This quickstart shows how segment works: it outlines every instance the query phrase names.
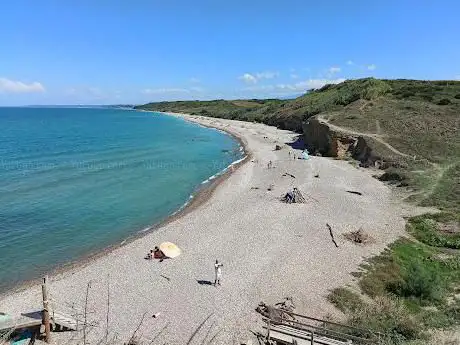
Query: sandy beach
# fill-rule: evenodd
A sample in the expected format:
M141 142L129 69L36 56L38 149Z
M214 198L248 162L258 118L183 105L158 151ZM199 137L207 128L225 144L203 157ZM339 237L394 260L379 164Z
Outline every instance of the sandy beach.
M207 319L190 344L220 344L247 343L252 337L251 331L261 331L261 316L254 311L260 301L271 303L279 302L286 296L292 296L298 312L317 317L340 314L324 299L330 290L353 282L352 272L357 270L363 259L378 253L387 245L404 234L405 216L412 214L413 208L403 204L394 197L390 189L364 169L359 169L349 162L317 157L306 160L293 160L288 152L301 153L285 144L295 141L297 134L261 124L175 114L188 120L228 131L244 142L250 158L220 183L204 202L152 232L89 262L51 277L51 299L55 308L70 313L83 313L87 284L91 281L88 298L88 339L93 343L105 334L107 313L107 290L110 286L109 336L121 341L129 339L145 314L144 320L136 335L148 342L162 331L153 344L185 344L199 325ZM41 287L36 285L0 297L0 310L14 316L29 311L41 309ZM144 260L147 251L163 241L175 242L183 251L181 256L161 262ZM361 228L375 240L367 246L356 245L344 239L343 234ZM299 187L306 199L306 204L283 204L278 198L294 187ZM55 342L76 344L82 341L82 332L55 334ZM213 287L215 259L224 263L222 286ZM332 243L326 223L332 227L338 248ZM350 194L347 190L360 191L362 195ZM269 161L273 161L273 169L266 168ZM274 150L276 144L283 146L281 150ZM286 172L296 177L283 176Z

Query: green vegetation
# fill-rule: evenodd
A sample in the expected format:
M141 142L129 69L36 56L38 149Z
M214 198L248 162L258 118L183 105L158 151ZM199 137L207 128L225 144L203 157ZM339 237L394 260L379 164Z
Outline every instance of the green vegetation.
M352 312L354 313L358 310L362 309L365 304L362 300L360 296L354 292L346 288L335 288L328 296L328 300L333 304L340 310L345 313Z
M428 245L435 247L443 247L453 249L460 249L460 214L440 213L438 214L429 214L416 217L413 218L408 226L408 231L418 240Z
M406 199L424 206L434 206L444 211L439 214L430 214L412 218L408 223L407 230L418 242L405 239L396 242L380 255L369 260L357 274L360 288L366 298L345 288L335 289L329 296L329 300L347 315L349 325L372 330L383 334L379 344L383 345L410 344L426 344L429 329L460 325L460 300L457 295L460 288L460 236L460 81L382 80L368 78L348 81L335 85L326 85L292 100L233 100L170 102L150 103L136 108L146 110L185 113L263 123L302 133L302 124L313 116L320 117L339 127L365 134L366 143L385 163L382 168L386 171L379 179L407 189L412 194Z
M369 329L384 334L381 340L381 344L408 344L412 341L430 338L427 330L435 328L447 328L453 326L460 325L460 300L455 296L460 286L460 257L457 253L447 252L443 249L426 244L434 244L439 247L440 243L426 236L426 224L435 221L448 221L455 220L451 214L438 214L415 217L409 221L408 230L423 239L423 243L419 243L406 239L401 239L393 244L379 256L372 258L362 266L362 270L358 272L359 280L359 286L364 294L370 297L372 301L366 302L357 294L345 289L334 289L328 299L341 310L348 315L347 323L352 326ZM432 226L429 231L436 231Z
M368 78L347 81L336 85L326 85L316 90L310 90L305 94L295 99L287 100L268 99L197 101L163 102L145 104L135 108L154 111L177 112L255 122L259 122L302 133L302 123L315 115L327 118L334 125L377 136L405 155L397 154L382 143L370 137L365 138L373 151L387 162L384 167L388 173L381 178L400 187L407 187L412 195L407 199L426 206L435 206L447 211L459 209L460 181L460 81L383 80Z

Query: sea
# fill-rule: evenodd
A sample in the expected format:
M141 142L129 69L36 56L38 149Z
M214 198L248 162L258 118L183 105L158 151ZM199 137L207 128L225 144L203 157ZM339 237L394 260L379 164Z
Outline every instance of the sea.
M140 234L185 206L197 191L245 155L239 142L224 132L200 126L175 117L156 113L113 108L27 107L0 108L0 292L29 280L34 279L63 265L99 252L110 246L120 244L127 238Z

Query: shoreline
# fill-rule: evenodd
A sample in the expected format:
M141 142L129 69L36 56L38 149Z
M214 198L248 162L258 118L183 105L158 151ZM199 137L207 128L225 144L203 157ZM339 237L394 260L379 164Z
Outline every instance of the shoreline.
M81 269L90 264L94 261L109 254L118 249L146 236L168 224L184 216L200 207L208 201L218 186L222 183L234 172L251 159L252 155L244 139L236 133L216 127L204 125L177 115L189 115L185 114L172 113L130 109L132 111L156 113L160 113L164 115L178 117L195 125L217 130L224 132L238 142L243 149L243 157L231 163L229 166L204 180L198 184L190 196L188 200L175 211L167 216L162 220L136 232L124 238L121 242L104 247L97 252L93 252L71 261L57 266L45 273L51 277L63 274L77 269ZM40 285L42 278L34 278L13 285L0 292L0 300L13 294L21 292L36 285ZM213 175L214 178L210 179Z
M87 304L91 311L87 322L98 325L92 328L90 343L96 343L105 333L104 324L108 314L106 298L110 295L110 334L117 334L118 339L129 339L142 315L161 313L159 318L147 318L138 333L147 344L153 335L163 332L161 343L182 345L205 323L199 338L206 333L214 339L214 344L245 343L254 342L253 333L262 331L262 317L253 310L262 301L273 306L287 296L294 298L297 313L322 318L328 315L340 317L337 311L325 298L331 290L354 282L353 272L357 272L364 259L378 254L405 232L407 209L394 199L391 189L365 171L355 168L347 162L319 157L302 160L292 159L293 154L301 151L288 146L297 139L298 134L262 124L181 114L170 114L207 126L228 131L241 138L250 155L234 169L230 169L212 181L202 196L157 228L92 260L78 269L67 271L50 279L50 289L55 308L64 313L69 305L81 308ZM33 286L20 292L0 297L3 312L13 315L42 308L40 300L40 286ZM164 241L171 241L182 249L181 256L162 262L143 259L147 250ZM361 227L374 241L368 245L358 246L346 240L344 235ZM296 186L304 195L306 202L301 204L284 204L278 198ZM224 263L222 285L213 288L215 259ZM326 223L331 225L338 245L332 244ZM57 334L65 344L72 334ZM360 195L350 194L346 190L360 190ZM87 286L92 285L88 303ZM279 143L281 150L274 149Z

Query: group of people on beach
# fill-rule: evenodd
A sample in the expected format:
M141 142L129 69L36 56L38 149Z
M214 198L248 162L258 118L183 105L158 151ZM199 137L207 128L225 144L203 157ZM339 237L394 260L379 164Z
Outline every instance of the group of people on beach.
M166 258L167 258L165 254L160 250L158 246L154 246L156 247L152 250L152 248L148 254L147 253L146 259L160 259L160 261L161 261Z
M152 248L148 254L147 253L146 259L158 259L161 261L160 262L167 258L167 256L161 250L157 245L152 251ZM222 270L223 264L221 263L216 259L214 266L215 275L214 286L221 285Z

